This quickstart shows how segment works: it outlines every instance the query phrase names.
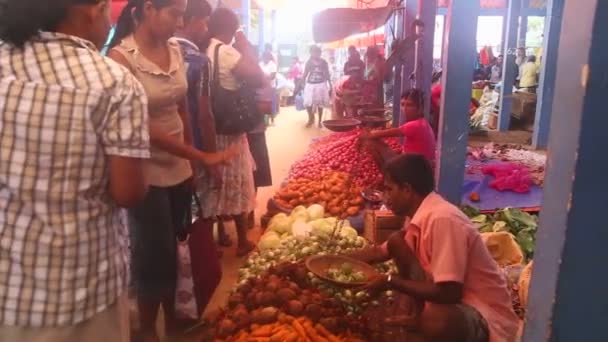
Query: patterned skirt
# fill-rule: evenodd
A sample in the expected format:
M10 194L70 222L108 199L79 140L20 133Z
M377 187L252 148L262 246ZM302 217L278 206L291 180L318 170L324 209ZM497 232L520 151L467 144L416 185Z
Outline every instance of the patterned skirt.
M219 185L203 171L198 183L199 187L198 191L202 204L202 214L203 218L214 218L218 216L226 216L237 215L253 211L255 207L255 192L253 172L254 170L254 162L249 147L246 134L232 136L218 135L216 140L218 151L221 151L234 144L240 144L241 150L239 154L228 162L218 166L222 181Z

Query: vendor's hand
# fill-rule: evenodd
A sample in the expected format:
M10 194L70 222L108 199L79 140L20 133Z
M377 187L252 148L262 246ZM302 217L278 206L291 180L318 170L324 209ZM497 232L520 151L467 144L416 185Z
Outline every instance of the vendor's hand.
M374 296L387 289L388 287L388 277L385 275L379 275L370 281L367 285L363 286L360 290L363 290L369 292L371 296Z

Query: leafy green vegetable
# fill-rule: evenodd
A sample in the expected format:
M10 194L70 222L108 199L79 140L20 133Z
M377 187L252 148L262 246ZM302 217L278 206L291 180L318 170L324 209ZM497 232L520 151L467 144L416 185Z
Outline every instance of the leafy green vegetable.
M530 214L519 209L511 208L507 208L497 211L492 215L482 215L478 209L470 206L460 208L471 220L474 223L481 233L497 232L504 231L511 233L522 249L527 259L532 259L535 248L535 236L538 226L538 217Z

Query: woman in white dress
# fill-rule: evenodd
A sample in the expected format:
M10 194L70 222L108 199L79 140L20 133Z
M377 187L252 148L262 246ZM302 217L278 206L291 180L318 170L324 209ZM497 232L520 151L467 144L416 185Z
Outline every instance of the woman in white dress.
M321 58L322 50L317 46L312 46L310 50L310 58L305 65L304 78L306 84L304 90L304 105L307 110L309 118L307 127L311 127L314 123L314 118L315 108L318 113L318 125L320 129L322 125L324 107L330 106L330 96L332 87L331 82L331 78L328 62Z
M202 205L203 218L219 218L223 220L233 219L236 225L238 239L237 256L245 256L256 246L247 239L249 213L253 211L255 206L254 163L249 147L246 133L234 135L224 135L217 133L217 149L221 150L228 146L237 143L241 146L240 153L226 164L219 166L222 184L218 187L209 176L207 182L203 181L200 186L201 198L207 199ZM207 51L207 56L210 61L212 70L219 65L219 83L224 89L237 90L246 82L251 85L261 85L264 80L264 76L254 56L241 53L231 45L239 26L238 18L231 10L224 8L219 8L212 14L208 25L211 38ZM219 44L218 61L215 60L215 51ZM223 113L215 111L216 118Z

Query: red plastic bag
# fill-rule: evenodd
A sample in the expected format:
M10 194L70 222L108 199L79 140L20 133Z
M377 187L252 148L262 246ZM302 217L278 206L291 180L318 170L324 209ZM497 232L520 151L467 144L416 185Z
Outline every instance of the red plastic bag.
M494 176L496 179L489 183L491 187L499 191L513 191L519 193L528 193L532 184L532 180L529 171L523 166L511 163L495 163L482 168L482 172L485 174Z
M199 316L203 314L222 277L222 272L220 259L215 241L213 235L213 223L199 218L191 226L189 242L190 251L195 294Z

